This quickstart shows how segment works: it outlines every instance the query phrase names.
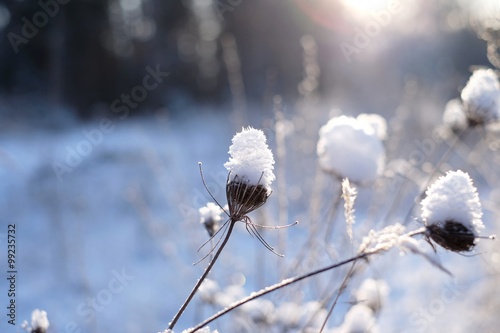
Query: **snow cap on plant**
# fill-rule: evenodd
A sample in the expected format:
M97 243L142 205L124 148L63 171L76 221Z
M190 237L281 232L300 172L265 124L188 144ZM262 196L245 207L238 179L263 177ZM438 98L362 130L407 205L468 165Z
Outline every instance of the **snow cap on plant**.
M199 209L200 221L205 227L210 237L211 237L217 232L220 227L220 222L222 219L223 210L216 204L212 202L208 202L207 204Z
M349 178L349 180L356 183L373 182L383 171L385 164L385 152L381 137L385 137L385 131L380 121L375 122L373 117L367 122L368 116L364 115L358 119L345 116L336 117L329 120L327 124L322 127L319 132L320 137L317 146L317 152L321 168L325 171L331 173L340 178ZM376 123L380 125L373 125Z
M464 107L459 99L452 99L446 104L445 109L443 116L443 120L444 124L448 126L451 129L455 131L460 131L466 129L468 126L468 120L464 111Z
M29 332L34 333L43 333L47 332L48 328L49 328L50 324L47 317L47 312L43 310L36 309L32 312L31 317L31 328L29 328Z
M233 137L232 144L229 149L230 159L224 165L229 172L228 181L226 185L226 193L231 216L241 217L254 210L264 204L271 193L270 185L274 181L275 177L273 172L274 166L274 160L273 155L266 142L266 138L263 131L249 127L243 129Z
M426 236L444 248L456 252L469 251L473 249L479 236L479 231L484 228L482 220L482 210L476 188L475 188L469 175L461 170L449 172L430 185L426 191L426 197L421 201L422 209L422 216L426 229Z
M460 94L463 101L464 110L470 125L486 124L496 121L500 118L500 84L497 76L492 69L477 69L472 75Z

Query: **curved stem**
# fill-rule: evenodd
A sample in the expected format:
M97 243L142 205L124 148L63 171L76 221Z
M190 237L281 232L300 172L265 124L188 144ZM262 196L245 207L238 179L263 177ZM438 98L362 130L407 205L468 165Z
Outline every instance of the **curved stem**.
M172 320L169 324L168 329L173 329L175 325L185 310L197 291L217 260L223 249L228 241L234 227L236 221L231 220L228 228L227 233L222 243L205 270L182 305Z
M252 295L242 299L234 303L192 328L186 330L186 333L193 333L215 320L236 308L244 304L274 291L295 283L310 277L324 272L344 265L362 259L366 258L374 254L379 252L375 251L373 252L368 252L362 253L353 257L337 263L292 278L286 279L278 283L260 290L259 292L252 293Z

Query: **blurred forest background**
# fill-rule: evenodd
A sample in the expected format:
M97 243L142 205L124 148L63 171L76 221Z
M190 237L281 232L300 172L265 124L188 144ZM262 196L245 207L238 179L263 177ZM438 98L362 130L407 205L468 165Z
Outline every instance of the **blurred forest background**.
M357 30L363 30L366 20L359 20L360 11L353 11L347 1L313 0L270 1L262 0L195 0L173 1L149 0L60 0L32 1L0 1L0 30L3 36L0 43L0 92L4 101L1 113L16 118L22 114L37 118L50 117L44 110L51 108L51 116L56 117L54 106L62 108L81 120L110 113L110 102L142 81L146 66L159 67L170 74L160 87L151 92L134 114L165 108L173 115L194 111L188 106L198 104L228 106L231 100L231 80L238 80L244 95L244 101L269 110L271 96L279 94L292 101L298 97L298 85L304 76L303 49L299 41L305 35L313 36L317 45L317 62L322 72L314 86L326 99L338 96L359 96L351 103L363 103L361 97L370 93L370 77L378 83L387 74L393 80L386 93L378 96L374 107L382 109L393 106L409 81L414 83L441 82L448 89L442 97L443 101L457 94L456 86L465 84L470 64L487 65L486 44L478 39L470 24L471 14L480 13L486 1L402 1L403 18L391 18L388 25L381 28L382 38L374 37L365 53L378 52L378 56L362 54L355 61L347 62L340 46L342 42L352 43ZM12 36L21 36L27 19L30 23L38 19L40 28L21 43ZM371 9L375 11L386 9L388 1L375 1ZM54 13L45 21L43 16L37 16L43 9L41 2Z

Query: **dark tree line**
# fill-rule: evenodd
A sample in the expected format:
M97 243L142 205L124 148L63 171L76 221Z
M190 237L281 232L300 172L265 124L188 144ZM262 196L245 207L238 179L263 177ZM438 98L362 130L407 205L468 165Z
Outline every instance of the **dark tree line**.
M49 104L73 106L82 118L91 115L93 106L97 103L109 103L123 93L128 93L134 86L138 85L146 73L146 66L155 67L158 63L163 70L171 70L179 65L176 47L176 32L185 24L188 12L185 6L179 1L159 1L153 0L142 3L141 13L144 18L154 23L156 32L149 38L142 40L121 34L119 15L111 13L113 4L115 12L119 2L112 0L44 0L40 1L7 1L3 4L10 13L10 21L2 31L3 38L0 43L0 88L4 94L23 95L33 93L38 93L46 97ZM167 83L149 95L146 103L152 106L160 104L164 93L169 89ZM121 49L113 44L127 44Z
M451 71L467 71L460 59L485 54L480 45L472 48L466 45L479 42L474 33L459 31L453 35L444 31L437 31L430 40L428 36L401 37L377 66L347 63L339 45L343 42L352 42L358 23L354 23L338 2L321 0L270 1L266 0L213 0L209 7L198 7L194 4L211 3L207 1L182 0L0 0L0 97L35 96L49 106L63 106L75 111L81 119L112 112L113 102L120 98L124 104L135 87L142 85L149 68L157 68L170 74L158 87L147 91L147 97L132 112L138 114L164 106L174 113L185 112L193 104L231 105L230 75L224 53L225 37L229 32L234 38L246 99L259 105L264 109L272 109L272 105L264 105L273 94L279 94L292 103L297 97L297 87L304 75L304 58L301 37L312 34L317 44L317 59L321 73L318 84L319 91L327 96L338 90L338 86L363 87L365 74L386 68L392 71L396 62L408 71L420 74L422 70L445 58L444 48L450 50L449 60ZM427 10L433 11L437 21L445 22L448 12L456 6L450 1L449 8L443 5L419 9L424 15ZM417 56L430 43L435 43L442 53L431 54L428 58ZM430 71L424 78L436 81L436 71ZM1 26L6 11L10 14L7 23ZM136 90L138 99L145 90ZM400 92L395 90L395 100Z

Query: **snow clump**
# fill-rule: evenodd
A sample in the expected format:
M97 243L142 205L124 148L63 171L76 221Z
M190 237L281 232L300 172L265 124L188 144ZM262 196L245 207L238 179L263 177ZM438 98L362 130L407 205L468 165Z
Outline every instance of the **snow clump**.
M356 183L373 182L382 174L385 164L385 150L381 138L386 137L384 126L380 119L363 115L357 118L359 119L345 116L336 117L329 120L327 124L322 127L319 132L320 137L317 146L317 153L319 160L319 164L324 171L331 173L340 178L349 178L349 180Z

